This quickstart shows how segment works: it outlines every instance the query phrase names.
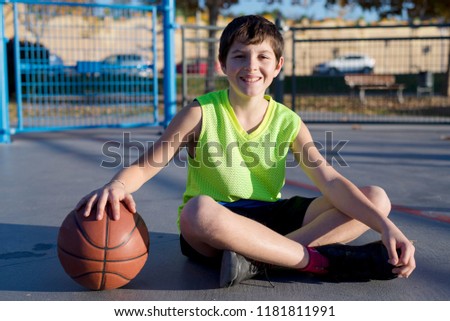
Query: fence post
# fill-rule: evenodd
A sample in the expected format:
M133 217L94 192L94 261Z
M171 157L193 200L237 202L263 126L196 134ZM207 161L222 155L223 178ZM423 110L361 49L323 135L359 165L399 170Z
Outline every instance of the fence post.
M9 115L9 111L8 104L9 106L8 89L8 77L6 55L6 42L7 40L5 36L4 9L3 3L0 3L0 94L0 143L10 143L11 141L10 134Z
M164 107L164 119L163 126L166 128L176 113L176 85L175 62L175 47L174 32L176 27L175 22L175 0L164 0L163 5L164 16L163 19L164 41L164 73L163 77Z
M291 106L292 110L296 111L296 58L295 60L296 54L296 36L295 29L292 29L292 63L291 84Z
M284 102L284 82L285 80L284 67L283 67L278 75L274 80L274 99L278 102L283 104ZM281 13L279 13L275 21L275 24L278 29L280 33L284 34L284 24Z

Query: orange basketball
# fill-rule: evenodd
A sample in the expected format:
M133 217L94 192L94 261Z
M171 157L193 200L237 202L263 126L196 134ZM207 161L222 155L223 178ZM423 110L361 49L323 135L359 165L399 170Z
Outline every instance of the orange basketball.
M81 211L71 211L60 226L58 237L58 257L66 273L74 280L85 287L94 290L103 290L119 288L127 284L141 271L148 257L149 245L149 235L147 227L141 216L137 213L133 214L121 203L120 219L116 221L112 220L109 215L104 215L103 220L96 220L94 212L87 218L83 217Z

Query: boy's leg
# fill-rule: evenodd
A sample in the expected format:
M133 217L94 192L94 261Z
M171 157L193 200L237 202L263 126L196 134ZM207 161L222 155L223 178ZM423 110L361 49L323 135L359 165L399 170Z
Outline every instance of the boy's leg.
M191 200L185 205L180 218L181 233L186 241L198 252L208 257L212 257L220 255L224 249L234 251L251 259L284 267L300 269L305 267L309 261L309 254L304 246L316 246L335 243L346 243L358 237L368 229L365 225L336 210L324 197L320 197L313 201L307 210L302 228L298 229L287 235L283 236L255 221L234 213L207 196L200 196ZM384 191L377 187L365 187L360 190L379 208L388 216L390 209L390 203Z
M188 243L203 255L211 257L220 255L221 250L233 251L240 254L228 257L235 258L229 262L225 262L228 268L238 266L239 273L227 273L223 283L221 272L221 283L228 285L250 278L254 275L253 271L242 271L242 268L253 270L254 266L246 257L260 262L321 274L331 272L337 277L359 277L367 279L389 279L397 277L391 272L393 266L387 263L388 257L386 249L381 242L373 243L358 247L339 245L320 246L315 248L305 247L299 242L315 245L349 241L357 237L367 230L366 226L349 218L345 215L333 208L325 198L319 198L310 205L302 227L289 234L284 236L255 221L234 213L207 196L202 196L193 199L186 204L180 219L182 234ZM389 200L382 189L375 187L362 188L363 193L379 208L388 215L390 208Z
M223 250L231 250L251 259L271 264L292 268L303 268L308 262L308 255L305 247L297 242L275 232L262 224L238 214L234 213L207 196L200 196L191 200L185 205L180 218L180 225L183 238L198 252L208 257L219 256Z
M292 232L286 236L306 246L312 247L336 243L347 243L355 239L368 230L368 227L360 222L353 219L342 213L332 206L332 205L325 197L321 196L314 200L308 208L304 219L302 228ZM389 215L391 208L391 204L387 195L384 190L376 186L368 186L360 188L363 193L385 216Z

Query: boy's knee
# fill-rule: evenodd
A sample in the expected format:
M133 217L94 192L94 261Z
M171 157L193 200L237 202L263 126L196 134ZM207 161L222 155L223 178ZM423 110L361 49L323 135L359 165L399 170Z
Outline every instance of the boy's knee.
M186 203L183 209L183 212L197 213L201 213L201 212L206 210L211 207L211 205L217 203L210 197L205 195L201 195L192 198Z
M211 207L216 203L210 196L200 195L189 200L185 205L181 213L180 218L180 226L182 230L189 229L198 229L208 221L209 214L211 213Z
M370 201L386 216L388 216L391 210L391 203L389 198L385 190L382 188L378 186L367 186L362 189L363 192Z

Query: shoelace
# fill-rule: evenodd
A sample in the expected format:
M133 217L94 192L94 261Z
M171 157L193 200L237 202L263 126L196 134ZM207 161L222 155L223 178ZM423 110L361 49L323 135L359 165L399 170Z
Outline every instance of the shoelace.
M275 286L271 281L268 275L268 266L267 264L254 261L253 260L251 265L250 263L250 272L256 274L262 271L263 271L267 282L271 285L272 288L275 288Z
M268 271L267 267L264 267L264 275L266 279L273 289L274 287L275 289L275 286L271 281L269 278L268 274L267 270Z

